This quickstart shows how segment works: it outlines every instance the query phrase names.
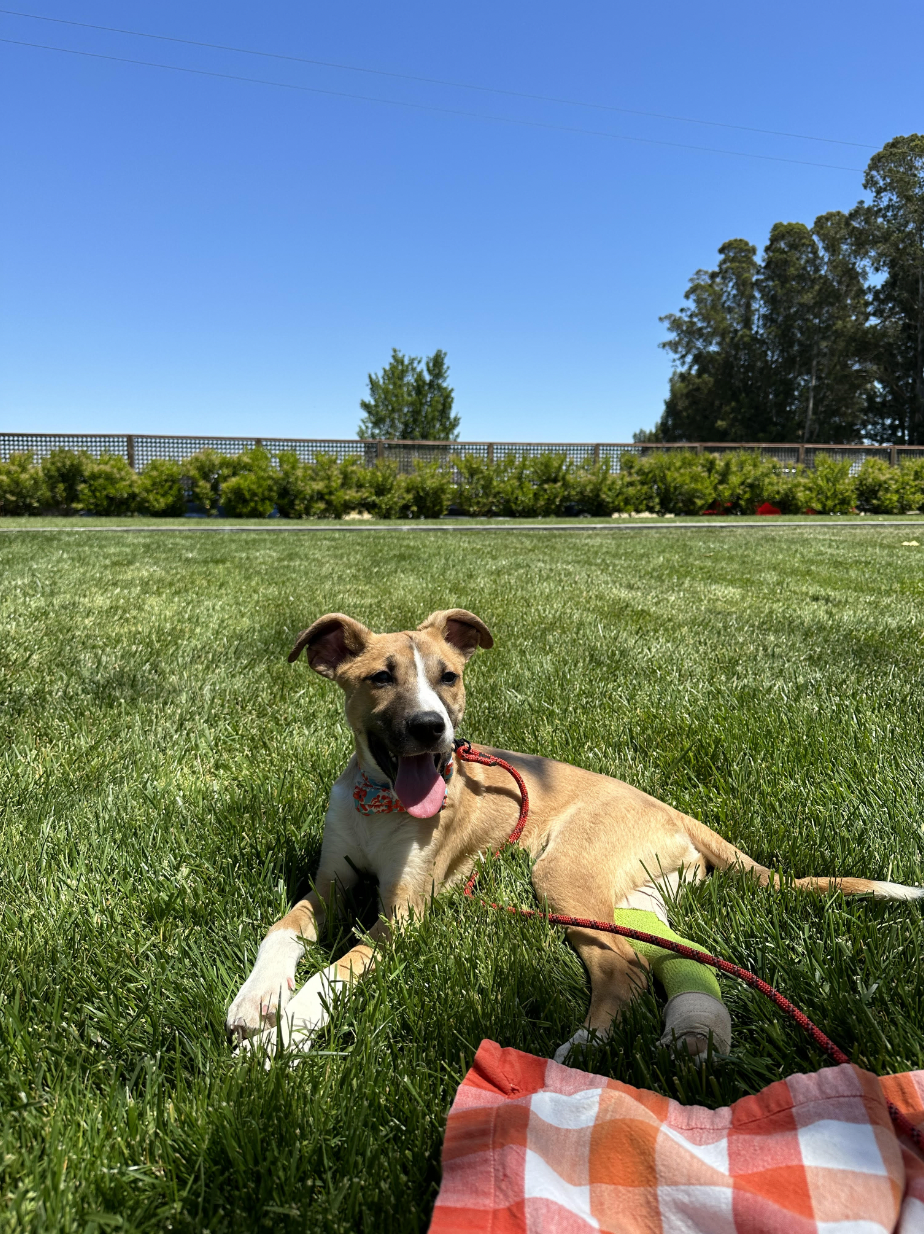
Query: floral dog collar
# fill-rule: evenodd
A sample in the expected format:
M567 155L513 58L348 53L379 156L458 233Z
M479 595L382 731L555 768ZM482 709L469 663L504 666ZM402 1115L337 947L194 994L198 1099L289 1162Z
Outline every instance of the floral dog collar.
M395 812L407 812L389 784L384 784L371 780L361 768L353 790L354 803L357 810L364 814L385 814ZM441 774L447 786L446 790L448 794L448 784L454 772L454 763L451 759Z

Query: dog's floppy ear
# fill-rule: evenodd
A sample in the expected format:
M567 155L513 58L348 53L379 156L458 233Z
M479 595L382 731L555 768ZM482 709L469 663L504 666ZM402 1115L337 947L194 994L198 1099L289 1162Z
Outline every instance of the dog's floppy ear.
M319 618L310 627L299 634L294 647L288 657L289 663L295 663L304 648L311 668L323 676L333 678L343 662L360 653L365 647L370 634L369 630L351 617L336 612Z
M435 611L417 627L421 631L432 629L437 632L467 660L468 660L478 647L491 648L494 640L485 623L473 613L460 609Z

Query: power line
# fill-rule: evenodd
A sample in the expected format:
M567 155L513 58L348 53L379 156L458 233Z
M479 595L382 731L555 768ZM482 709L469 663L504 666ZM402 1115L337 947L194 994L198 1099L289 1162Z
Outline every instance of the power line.
M0 9L0 14L9 15L87 29L116 33L197 47L249 55L390 78L552 103L706 126L874 150L879 148L874 145L732 124L632 109L553 96L548 96L443 79L438 79L364 67L188 39L45 16L19 11Z
M0 43L26 47L138 66L150 67L193 75L274 87L299 92L384 104L395 107L513 125L606 138L614 140L745 158L861 173L864 169L816 162L659 140L634 137L603 131L506 116L476 113L462 110L331 90L188 67L166 64L4 38L0 37Z
M500 115L487 114L333 90L174 65L166 64L4 38L0 38L0 42L139 66L150 67L195 75L268 86L295 91L383 104L408 109L489 121L606 138L616 140L739 157L862 173L863 169L814 162L661 140L640 138L604 131Z

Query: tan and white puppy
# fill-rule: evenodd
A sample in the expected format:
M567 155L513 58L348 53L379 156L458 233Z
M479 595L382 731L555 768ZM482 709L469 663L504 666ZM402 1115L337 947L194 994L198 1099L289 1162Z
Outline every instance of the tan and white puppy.
M227 1012L228 1037L272 1053L278 1040L305 1048L327 1020L333 995L363 974L373 962L374 946L360 943L294 993L296 967L306 944L317 940L336 887L350 888L362 870L377 877L383 917L369 934L374 945L409 911L424 912L434 891L466 879L480 854L500 848L516 822L519 805L517 788L507 772L457 760L452 741L464 711L463 669L476 648L494 645L485 623L467 610L434 611L416 630L377 635L345 614L327 614L301 633L289 658L293 663L304 649L311 667L344 689L346 715L355 739L355 753L332 788L314 890L271 928L259 949L255 966ZM611 921L616 905L656 906L649 870L676 885L677 876L704 877L708 868L749 870L763 885L773 885L774 875L701 823L619 780L540 757L481 747L508 760L524 776L530 799L529 817L520 842L533 858L532 881L540 901L556 913ZM620 936L572 928L567 937L586 966L592 986L586 1026L571 1041L606 1035L622 1008L646 985L645 963ZM924 896L924 890L864 878L813 878L796 879L796 886L821 891L831 888L901 900ZM362 813L353 790L370 780L404 808L386 813Z

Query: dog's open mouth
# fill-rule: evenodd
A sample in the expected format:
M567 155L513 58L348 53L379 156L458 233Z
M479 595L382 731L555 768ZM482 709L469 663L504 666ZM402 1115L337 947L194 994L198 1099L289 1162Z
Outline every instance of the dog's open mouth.
M380 739L370 734L369 739L370 750L377 763L393 783L395 793L409 815L420 818L430 818L439 812L443 803L446 785L442 773L447 757L440 752L397 756L390 751Z

